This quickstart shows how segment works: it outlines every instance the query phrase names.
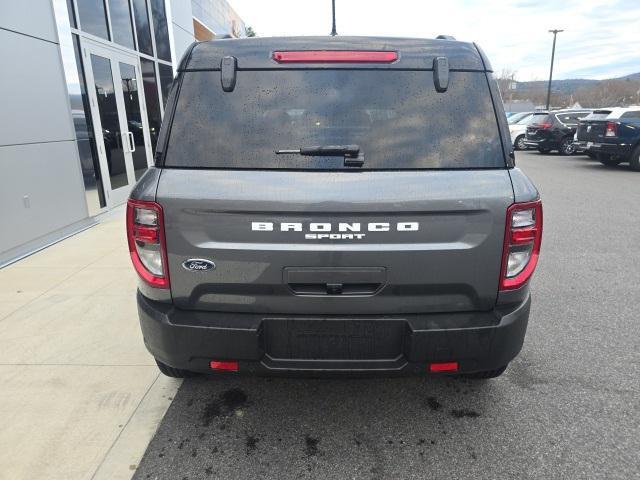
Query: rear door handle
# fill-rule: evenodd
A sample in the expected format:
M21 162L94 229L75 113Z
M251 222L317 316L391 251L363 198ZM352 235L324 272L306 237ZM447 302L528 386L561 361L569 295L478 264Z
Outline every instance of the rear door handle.
M136 150L134 137L132 132L128 131L127 134L129 141L129 148L130 148L129 152L132 153Z

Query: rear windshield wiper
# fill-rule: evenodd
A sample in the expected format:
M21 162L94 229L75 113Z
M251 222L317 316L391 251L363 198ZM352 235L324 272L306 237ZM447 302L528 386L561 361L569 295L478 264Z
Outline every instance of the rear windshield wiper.
M344 166L362 166L364 162L364 155L360 153L360 147L357 145L329 145L327 146L320 146L302 147L298 149L282 149L274 151L277 154L296 154L304 156L344 156Z

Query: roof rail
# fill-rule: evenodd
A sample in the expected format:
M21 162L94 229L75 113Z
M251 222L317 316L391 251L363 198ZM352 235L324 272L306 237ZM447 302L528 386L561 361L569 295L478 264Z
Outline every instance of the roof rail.
M446 40L456 40L455 37L454 37L450 35L439 35L435 38L437 39Z

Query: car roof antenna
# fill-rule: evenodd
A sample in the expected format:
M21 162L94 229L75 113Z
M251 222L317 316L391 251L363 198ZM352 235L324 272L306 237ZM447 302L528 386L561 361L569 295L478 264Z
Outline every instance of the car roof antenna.
M335 0L332 0L332 30L330 35L333 36L337 36L336 26L335 7Z

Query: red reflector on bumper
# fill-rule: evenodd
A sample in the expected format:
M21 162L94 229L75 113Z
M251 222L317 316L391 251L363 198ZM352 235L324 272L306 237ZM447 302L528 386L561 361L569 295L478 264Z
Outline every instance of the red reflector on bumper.
M450 372L458 370L458 362L445 362L441 363L433 363L429 364L429 372Z
M237 372L238 370L238 361L210 361L210 368L214 370L228 371L232 371Z

